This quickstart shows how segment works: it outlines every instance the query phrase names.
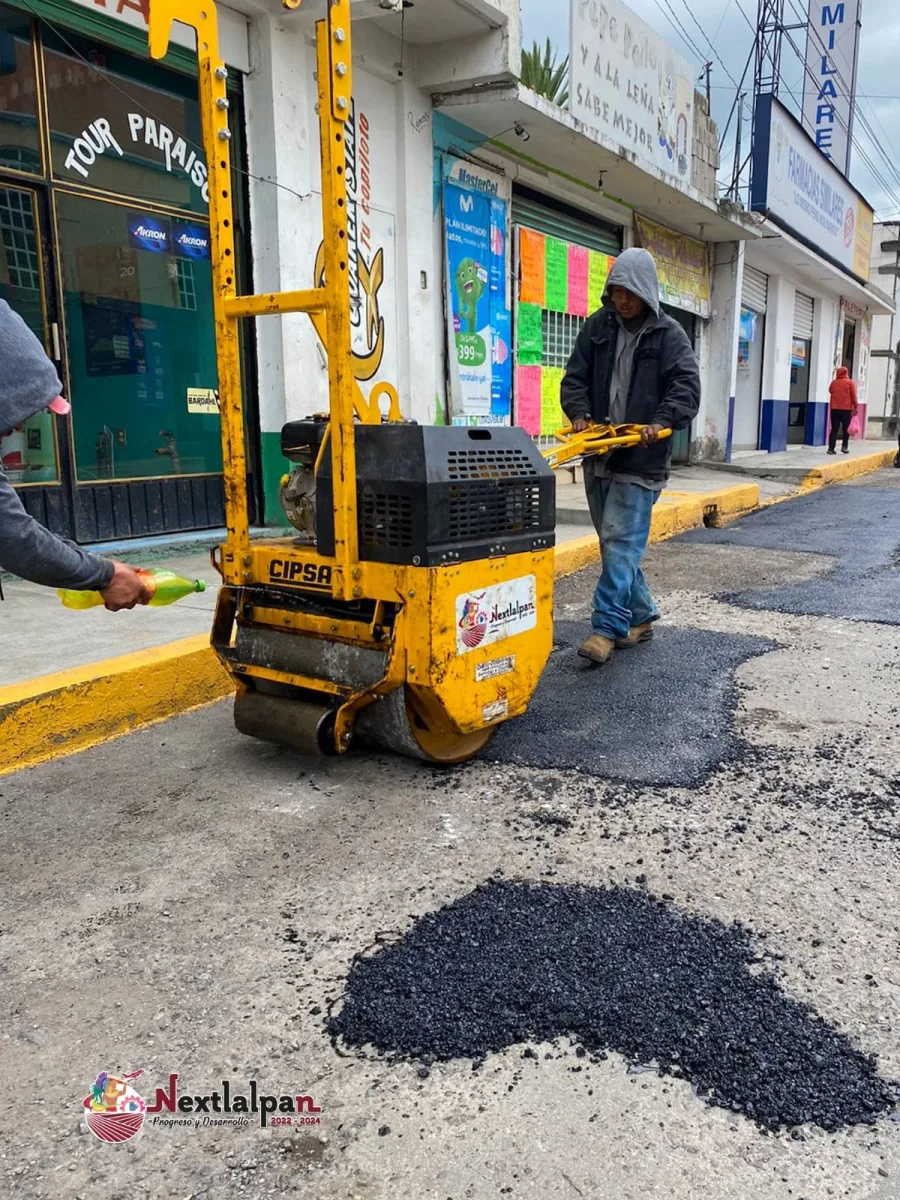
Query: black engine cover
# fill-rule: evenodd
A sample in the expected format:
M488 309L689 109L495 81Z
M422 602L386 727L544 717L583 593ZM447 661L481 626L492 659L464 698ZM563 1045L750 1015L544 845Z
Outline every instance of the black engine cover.
M516 427L444 427L407 424L356 425L355 431L359 554L361 560L407 565L435 566L548 548L555 544L555 478L526 431ZM334 535L331 444L329 440L317 478L316 546L321 555L334 554Z

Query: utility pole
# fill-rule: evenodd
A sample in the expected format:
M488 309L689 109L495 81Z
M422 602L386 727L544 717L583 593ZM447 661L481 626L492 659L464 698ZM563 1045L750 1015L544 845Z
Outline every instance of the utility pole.
M707 113L711 116L711 72L713 65L712 61L707 61L704 66L701 78L705 78L705 86L707 105Z
M755 59L754 99L761 94L778 95L780 83L780 72L782 41L784 26L784 0L758 0L758 14Z
M784 0L758 0L758 13L755 49L755 62L750 161L751 165L751 188L753 155L757 135L756 122L757 101L760 95L768 94L777 97L779 92L781 67L781 56L784 27ZM739 110L737 128L741 129L741 114ZM736 163L740 162L739 154Z
M743 115L744 104L746 97L746 92L739 92L737 100L737 119L735 153L732 174L732 180L728 195L733 202L738 202L740 187L740 178L743 166L742 159Z

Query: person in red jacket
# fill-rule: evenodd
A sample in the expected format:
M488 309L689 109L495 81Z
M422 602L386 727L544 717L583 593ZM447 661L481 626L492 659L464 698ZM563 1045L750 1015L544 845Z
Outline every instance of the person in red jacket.
M857 414L858 404L856 384L850 377L846 366L837 367L836 377L830 385L830 406L831 426L828 453L834 455L839 431L842 437L842 453L849 454L849 426L853 416Z

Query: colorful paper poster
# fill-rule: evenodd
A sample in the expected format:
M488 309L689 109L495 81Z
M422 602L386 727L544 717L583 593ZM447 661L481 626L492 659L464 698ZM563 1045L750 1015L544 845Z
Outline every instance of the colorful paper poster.
M589 294L589 252L586 248L569 244L568 249L568 303L566 311L573 315L586 318L589 314L588 302Z
M507 424L510 418L511 396L511 324L506 288L506 202L444 179L444 207L451 418L454 422L467 423L480 420L493 424Z
M590 250L589 255L588 280L588 307L591 314L598 310L602 304L602 297L606 284L613 259L606 255Z
M542 311L540 306L520 303L517 309L517 359L520 365L540 365L543 355Z
M549 237L546 241L546 290L544 307L550 311L565 312L568 299L568 272L569 260L567 243Z
M520 281L519 298L521 302L533 304L541 308L545 307L546 288L545 281L545 256L546 240L543 235L522 227L519 232L519 259Z
M661 302L708 318L710 311L710 283L707 248L705 244L635 214L635 225L642 246L651 253L656 263Z
M542 369L540 365L520 366L516 370L516 424L522 427L531 436L538 436L541 430L542 390Z
M542 371L541 386L541 435L552 435L564 424L564 418L560 404L560 390L565 371L561 368L544 367Z

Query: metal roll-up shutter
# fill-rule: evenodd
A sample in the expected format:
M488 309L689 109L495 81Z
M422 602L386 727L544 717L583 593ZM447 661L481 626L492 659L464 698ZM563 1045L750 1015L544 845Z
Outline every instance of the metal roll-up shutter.
M814 299L798 291L795 294L793 324L793 337L805 341L811 340L813 336Z
M516 225L523 225L540 233L608 255L617 255L622 249L621 230L581 214L565 205L550 206L550 202L543 201L534 194L518 188L513 191L512 210L512 222Z
M761 271L745 263L742 284L741 302L744 307L760 314L766 314L767 305L768 276Z

